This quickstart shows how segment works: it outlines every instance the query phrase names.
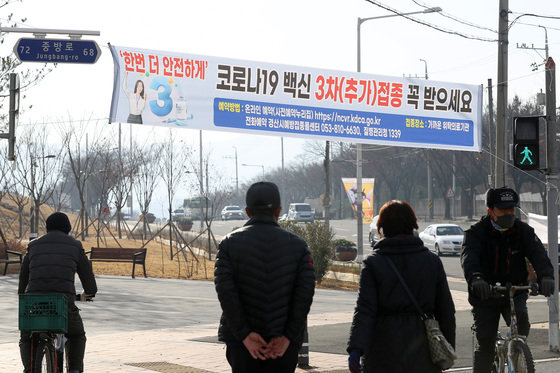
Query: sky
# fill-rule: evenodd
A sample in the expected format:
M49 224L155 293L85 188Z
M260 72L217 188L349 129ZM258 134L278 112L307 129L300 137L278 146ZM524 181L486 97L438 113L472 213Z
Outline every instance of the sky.
M61 64L39 84L26 92L26 100L21 106L33 104L33 109L20 115L20 123L55 122L63 117L108 119L113 85L113 62L106 43L130 47L344 71L356 71L357 19L395 14L364 0L237 0L194 0L130 1L22 0L0 10L0 21L4 24L9 11L17 17L27 17L26 27L62 29L98 30L101 36L83 38L96 40L103 53L95 65ZM413 15L414 19L431 25L422 25L399 16L367 21L361 25L361 71L365 73L398 77L407 76L424 77L426 68L430 80L487 86L488 78L497 81L498 0L447 1L443 0L385 0L380 3L403 13L420 11L427 7L441 7L443 12ZM560 60L560 20L525 15L519 18L509 30L508 100L516 94L525 100L532 99L544 86L544 66L532 72L531 63L542 64L544 57L545 27L548 35L549 55ZM214 171L223 180L235 183L235 162L232 158L237 148L239 181L245 182L261 175L262 167L248 167L241 164L264 165L265 171L281 167L280 139L276 137L205 131L203 135L203 152L210 152ZM510 23L521 14L531 14L560 17L560 2L548 0L509 0ZM307 140L284 137L284 158L287 167L295 162L315 160ZM166 138L167 131L122 123L123 144L127 144L130 130L137 139ZM174 131L174 137L194 146L198 152L199 131L186 129ZM5 37L2 53L8 53L19 38L32 35L11 33ZM519 48L522 43L540 50ZM485 88L484 101L486 106L488 92ZM63 39L64 35L48 35Z

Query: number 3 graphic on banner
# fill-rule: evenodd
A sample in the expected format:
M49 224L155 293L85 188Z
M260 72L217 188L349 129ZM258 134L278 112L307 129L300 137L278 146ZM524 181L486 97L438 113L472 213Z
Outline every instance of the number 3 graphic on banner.
M152 100L149 102L151 111L156 115L162 117L167 115L172 111L173 105L172 100L170 96L171 92L171 88L169 84L167 79L163 77L157 77L153 79L150 85L151 89L158 92L158 100ZM158 105L158 101L163 102L162 106ZM163 91L159 91L161 87L163 87Z

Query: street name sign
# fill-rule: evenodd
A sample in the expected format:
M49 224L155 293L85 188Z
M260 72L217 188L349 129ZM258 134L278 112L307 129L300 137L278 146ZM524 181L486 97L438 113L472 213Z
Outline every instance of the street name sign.
M96 62L101 54L101 50L95 41L89 40L55 39L20 38L14 47L14 52L22 62L60 63L75 63L92 64Z

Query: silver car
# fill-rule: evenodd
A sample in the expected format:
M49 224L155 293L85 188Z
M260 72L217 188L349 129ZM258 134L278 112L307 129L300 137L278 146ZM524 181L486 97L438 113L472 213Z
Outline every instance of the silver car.
M289 206L287 216L287 220L290 220L298 222L314 222L314 212L310 205L306 203L291 203Z
M438 254L438 256L445 254L460 254L463 241L463 236L464 232L462 228L455 224L432 224L425 228L419 235L426 247L430 250Z
M224 220L238 220L236 219L242 220L246 219L246 215L244 211L238 206L230 205L232 206L226 206L222 209L221 214L221 219Z

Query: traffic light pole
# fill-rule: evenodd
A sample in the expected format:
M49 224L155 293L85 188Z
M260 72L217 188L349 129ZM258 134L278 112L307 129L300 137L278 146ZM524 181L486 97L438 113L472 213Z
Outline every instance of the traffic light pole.
M555 73L555 64L552 58L548 57L545 67L546 103L547 137L547 164L546 175L547 197L548 233L548 254L553 266L554 282L555 290L548 301L549 309L549 347L550 351L559 352L560 339L559 338L559 314L558 262L559 258L558 245L558 207L557 203L558 195L558 165L555 157L556 151L556 104Z
M505 145L505 128L507 112L508 66L508 34L509 26L508 24L509 0L499 0L499 29L498 60L497 103L496 130L496 146L495 169L494 187L498 188L505 186L505 162L506 158Z

